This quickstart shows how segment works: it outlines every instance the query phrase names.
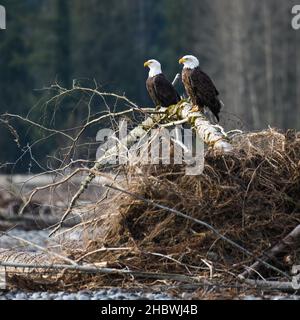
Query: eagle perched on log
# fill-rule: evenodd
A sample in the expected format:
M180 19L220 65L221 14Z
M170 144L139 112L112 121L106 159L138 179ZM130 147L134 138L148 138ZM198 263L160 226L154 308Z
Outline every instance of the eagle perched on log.
M184 65L182 75L182 81L184 85L186 91L188 95L189 95L194 106L192 111L198 111L198 108L204 108L205 106L209 108L219 122L219 113L222 107L222 103L218 97L219 93L210 77L200 69L199 64L199 60L194 56L190 55L186 55L179 60L179 63Z
M149 74L148 78L146 82L146 87L149 94L151 98L155 105L155 106L159 106L167 108L171 105L177 104L181 99L179 95L175 89L172 84L165 76L162 72L161 65L157 60L152 59L144 62L144 67L149 67Z

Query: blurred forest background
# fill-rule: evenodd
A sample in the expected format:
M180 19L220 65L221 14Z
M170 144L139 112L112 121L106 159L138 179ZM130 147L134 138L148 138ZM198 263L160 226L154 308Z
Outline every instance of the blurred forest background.
M74 79L81 85L94 86L94 78L104 91L111 91L121 94L125 93L128 98L142 106L151 106L145 87L147 72L143 67L143 62L151 57L161 61L165 73L171 80L179 70L178 58L186 54L194 54L199 58L201 67L213 78L221 94L225 107L221 116L223 123L232 118L239 121L245 130L261 129L270 126L281 128L300 128L300 32L291 28L291 8L298 1L284 0L162 0L158 1L142 0L2 0L1 4L7 8L7 30L0 30L0 114L7 112L31 117L36 120L42 119L48 127L67 128L74 126L86 116L71 98L64 103L61 112L57 111L54 122L46 122L47 112L52 115L55 106L48 105L45 112L45 91L38 90L58 81L63 87L71 87ZM15 121L14 126L19 130L21 147L14 143L12 136L5 126L0 127L0 170L7 171L9 167L1 164L14 161L21 155L24 148L38 139L43 139L42 133L21 121ZM52 143L41 143L35 147L35 154L43 157L59 144L58 140ZM32 156L19 163L15 171L28 171L28 165L32 166ZM95 100L92 107L98 112L106 108L102 100ZM179 84L178 90L183 91Z

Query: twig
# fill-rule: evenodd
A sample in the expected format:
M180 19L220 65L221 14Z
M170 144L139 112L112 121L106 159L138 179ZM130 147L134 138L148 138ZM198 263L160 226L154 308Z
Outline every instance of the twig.
M20 211L19 210L19 215L23 215L25 208L29 205L32 200L33 196L38 192L42 190L48 189L48 188L57 186L62 184L68 181L69 180L78 173L84 171L88 171L89 173L89 169L85 168L79 168L75 170L69 175L63 179L57 182L53 183L40 187L36 187L31 193L28 199L22 207Z
M180 125L188 122L188 119L183 119L181 120L175 121L164 124L161 124L160 127L165 128L169 127L174 126Z
M83 126L79 132L73 140L73 142L64 158L62 162L62 166L63 165L68 157L69 157L83 133L84 133L86 129L94 124L99 123L100 121L110 117L116 117L137 111L145 113L155 113L158 111L151 109L153 108L139 108L135 107L124 111L118 112L109 112L106 114L87 122Z
M133 250L133 248L131 247L125 247L113 248L109 248L103 247L87 253L80 257L76 260L77 263L81 261L87 257L96 253L102 252L115 251L126 251Z
M56 134L60 134L64 136L72 141L74 140L71 136L67 134L62 131L57 130L45 127L45 126L40 125L40 124L33 121L27 118L22 117L19 115L6 113L2 116L13 118L16 118L23 121L35 126L39 128L44 130L45 131L51 132Z
M182 74L178 73L175 75L173 82L172 80L172 85L175 86L179 80L181 75Z
M187 271L191 274L190 270L188 269L188 265L187 265L183 263L178 260L171 257L170 256L159 253L145 252L148 254L155 256L161 257L169 260L179 264L179 265L184 266ZM200 269L200 267L190 266L194 268Z

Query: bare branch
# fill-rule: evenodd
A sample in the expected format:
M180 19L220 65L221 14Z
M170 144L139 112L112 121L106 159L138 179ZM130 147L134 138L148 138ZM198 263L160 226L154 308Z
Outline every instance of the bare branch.
M300 225L299 225L291 231L288 235L272 248L267 252L263 254L263 258L261 258L261 261L257 261L243 272L239 277L242 279L248 276L250 276L262 266L262 261L268 261L273 259L278 255L287 250L290 250L298 246L299 246L300 238Z

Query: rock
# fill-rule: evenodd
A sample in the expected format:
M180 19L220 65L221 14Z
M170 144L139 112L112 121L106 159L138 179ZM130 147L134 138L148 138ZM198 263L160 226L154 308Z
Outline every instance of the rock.
M33 293L30 298L30 300L39 300L41 297L41 295L38 291L37 293Z
M16 295L15 299L18 300L27 300L27 295L24 293L20 293L16 294Z

